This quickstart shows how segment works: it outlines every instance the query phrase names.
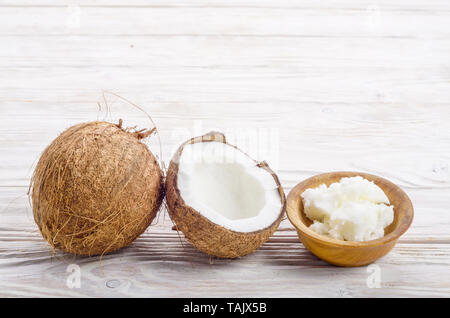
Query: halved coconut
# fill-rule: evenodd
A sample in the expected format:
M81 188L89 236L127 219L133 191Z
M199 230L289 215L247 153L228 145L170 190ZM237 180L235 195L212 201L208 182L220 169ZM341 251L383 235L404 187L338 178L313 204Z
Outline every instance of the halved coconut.
M176 225L177 229L182 231L192 244L205 253L223 258L234 258L252 253L264 243L279 226L285 211L285 194L277 176L265 162L258 163L234 146L227 144L224 134L213 132L201 137L194 138L184 143L175 154L170 164L166 181L166 198L170 216Z

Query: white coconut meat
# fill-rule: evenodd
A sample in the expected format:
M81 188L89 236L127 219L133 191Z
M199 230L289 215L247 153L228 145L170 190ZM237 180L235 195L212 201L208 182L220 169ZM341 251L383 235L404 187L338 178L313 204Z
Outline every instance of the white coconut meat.
M201 143L189 144L184 147L179 163L178 178L178 187L181 196L184 200L186 205L194 209L212 222L232 231L241 232L253 232L267 228L277 220L282 210L282 202L276 181L269 171L257 166L255 162L244 153L232 146L219 142L203 142Z

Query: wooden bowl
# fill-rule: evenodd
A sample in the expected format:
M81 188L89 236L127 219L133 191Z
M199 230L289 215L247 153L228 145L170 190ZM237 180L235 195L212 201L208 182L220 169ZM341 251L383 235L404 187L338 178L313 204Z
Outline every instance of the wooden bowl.
M400 236L404 234L412 223L414 211L411 201L404 191L390 181L377 176L364 173L354 172L332 172L318 175L310 178L297 185L289 194L287 200L287 214L289 219L296 229L300 239L306 248L315 255L327 262L337 266L354 267L367 265L375 261L386 254L393 248ZM318 234L308 227L313 223L304 213L304 207L301 195L307 188L315 188L324 183L328 186L333 183L338 182L344 177L353 177L360 176L378 185L386 194L394 208L394 220L392 224L385 229L385 236L376 240L361 242L342 241Z

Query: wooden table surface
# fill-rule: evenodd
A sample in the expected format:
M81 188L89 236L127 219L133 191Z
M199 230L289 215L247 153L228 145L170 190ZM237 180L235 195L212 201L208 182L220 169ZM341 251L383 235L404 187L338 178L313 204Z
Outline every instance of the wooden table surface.
M450 296L450 2L446 0L419 0L401 1L379 0L298 1L280 0L134 0L126 1L96 0L0 0L0 296L203 297L295 297ZM390 179L406 191L415 206L415 218L411 228L401 239L393 251L370 267L340 268L328 265L310 254L301 244L287 219L273 237L254 254L234 260L211 259L198 251L171 229L172 224L166 212L161 210L158 221L129 247L101 259L77 257L58 252L54 256L35 225L26 193L33 168L45 146L67 127L78 122L100 119L115 121L123 117L125 125L149 126L148 120L138 110L107 95L108 109L102 95L104 90L115 92L143 107L153 118L161 133L163 161L167 164L175 148L186 138L212 130L223 131L260 160L267 159L276 169L287 194L296 183L316 174L336 170L364 171ZM68 284L72 263L80 267L80 287ZM148 144L155 154L160 152L154 137ZM263 142L255 148L253 135ZM373 278L380 277L378 287Z

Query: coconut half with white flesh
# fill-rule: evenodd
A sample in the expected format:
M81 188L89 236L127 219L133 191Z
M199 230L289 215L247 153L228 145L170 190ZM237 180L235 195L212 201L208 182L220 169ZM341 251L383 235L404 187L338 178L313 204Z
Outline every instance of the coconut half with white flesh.
M222 258L234 258L252 253L269 239L278 227L284 215L286 206L285 194L277 176L265 162L259 163L255 161L236 147L227 143L224 134L212 132L203 136L194 138L184 143L175 154L169 166L166 181L166 197L169 213L178 230L182 231L188 240L202 252Z

